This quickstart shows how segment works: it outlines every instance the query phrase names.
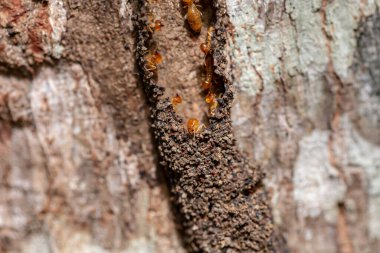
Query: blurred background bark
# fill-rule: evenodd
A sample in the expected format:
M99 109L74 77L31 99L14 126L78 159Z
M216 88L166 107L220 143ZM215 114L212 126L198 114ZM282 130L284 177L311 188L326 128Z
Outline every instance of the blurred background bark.
M136 10L136 1L128 0L48 0L0 0L0 252L121 252L126 253L159 252L185 252L171 208L169 196L162 170L158 165L156 152L149 128L148 110L135 67L134 52L133 14ZM251 159L267 172L265 183L270 194L275 223L286 240L290 252L346 252L380 252L380 17L379 0L226 0L231 24L228 47L233 69L231 74L235 88L235 100L232 112L235 134L239 148ZM166 7L155 15L184 18L179 0L158 1ZM178 31L168 29L162 31L175 42ZM181 73L182 66L180 62L172 65L169 71ZM193 55L201 59L201 52Z

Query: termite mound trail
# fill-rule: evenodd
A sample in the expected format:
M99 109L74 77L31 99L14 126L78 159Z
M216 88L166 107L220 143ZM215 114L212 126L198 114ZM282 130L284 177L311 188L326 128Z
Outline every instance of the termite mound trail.
M271 212L265 190L262 183L263 174L260 168L251 165L239 152L233 136L230 111L233 95L230 83L225 72L228 64L225 52L227 19L224 2L215 0L212 5L215 11L215 33L212 41L215 75L218 82L223 84L224 92L218 101L219 105L214 114L209 117L209 127L196 134L189 134L185 128L183 120L175 111L168 97L164 96L165 90L163 83L168 82L158 66L157 71L150 71L146 69L145 56L151 52L152 45L158 45L162 43L146 29L149 21L148 15L152 12L150 2L141 0L135 24L137 35L137 45L136 56L140 71L143 85L150 105L153 131L158 147L161 163L165 169L174 201L179 213L185 241L193 252L272 252L273 230ZM200 50L198 42L194 50ZM176 64L182 65L180 58ZM199 81L194 88L199 89Z
M187 9L181 0L162 0L158 1L149 1L149 10L154 19L160 20L163 25L160 31L156 31L152 36L155 46L163 56L163 62L159 65L158 78L157 82L165 89L165 95L169 97L174 97L177 93L181 96L183 101L176 109L179 115L182 115L184 119L195 118L200 120L205 118L207 111L207 106L204 100L204 95L200 88L202 79L202 75L204 56L199 47L206 37L207 29L213 18L212 5L206 1L199 1L199 8L202 12L203 27L200 33L194 33L190 28L185 18Z

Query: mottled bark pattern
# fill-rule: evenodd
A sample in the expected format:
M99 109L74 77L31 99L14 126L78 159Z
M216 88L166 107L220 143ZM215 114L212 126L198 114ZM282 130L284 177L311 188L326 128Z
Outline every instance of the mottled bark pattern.
M378 49L378 9L380 1L312 0L265 0L261 1L227 0L228 14L234 28L229 43L232 62L236 98L232 110L233 126L238 145L267 172L265 184L271 195L274 221L285 237L290 252L335 253L378 252L380 248L380 196L380 168L379 123L380 107L379 98L376 94L378 81L374 81L370 74L379 62Z
M160 19L164 26L149 37L138 37L133 20L140 11L135 0L0 0L0 253L77 253L183 253L188 251L183 244L183 238L196 250L211 250L225 246L231 249L263 247L271 231L269 210L261 184L262 170L266 175L263 183L268 193L273 219L274 248L283 252L332 253L365 253L380 252L380 178L379 14L380 0L225 0L226 8L211 4L209 0L193 0L202 13L203 26L199 34L192 33L185 18L186 10L179 0L145 0L154 19ZM214 39L216 68L214 76L224 88L223 104L209 123L206 118L208 106L200 89L204 57L198 46L206 39L207 28L210 24L218 27ZM136 42L147 39L155 42L164 60L158 67L157 86L145 78L148 94L144 95L136 63ZM207 125L206 129L194 136L187 133L183 126L189 118L197 118ZM167 100L177 94L182 96L183 102L173 109ZM171 203L177 203L180 219L176 222ZM165 166L158 167L158 145ZM149 119L147 100L151 102L153 121ZM182 222L185 233L179 235L177 228ZM261 167L249 166L243 156ZM170 182L170 195L164 175ZM151 122L156 133L151 137ZM140 15L140 25L147 21Z
M367 110L354 109L356 124L359 131L372 142L376 144L380 144L380 128L378 127L380 124L380 45L380 16L378 8L376 12L365 19L359 24L358 30L356 60L353 66L356 81L353 86L356 94L359 94L367 93L368 101L359 95L354 96L356 103L361 104L366 107Z

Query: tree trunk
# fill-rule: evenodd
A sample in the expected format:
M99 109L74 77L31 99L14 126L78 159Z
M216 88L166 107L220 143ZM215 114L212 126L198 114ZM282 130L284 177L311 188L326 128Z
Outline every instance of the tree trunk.
M156 252L336 252L343 253L380 252L380 1L376 0L208 0L195 1L202 14L202 31L194 33L188 22L188 8L178 0L90 0L0 0L0 252L118 252L129 253ZM209 76L212 81L211 93L217 95L213 109L204 100L208 94L199 87ZM204 55L198 46L209 40L212 51ZM202 126L188 129L186 124L190 118L197 119ZM204 72L204 63L212 60L212 73ZM183 102L174 106L170 99L178 94ZM162 62L149 58L157 52L163 56Z

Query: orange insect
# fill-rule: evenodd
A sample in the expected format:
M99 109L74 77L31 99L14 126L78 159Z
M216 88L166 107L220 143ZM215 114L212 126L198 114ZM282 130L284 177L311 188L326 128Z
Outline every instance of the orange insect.
M155 30L156 31L162 30L160 29L164 26L160 20L155 20L155 21L150 23L148 27L148 29L152 34Z
M162 55L158 52L157 51L153 53L148 53L145 57L145 69L149 71L155 70L157 69L157 65L161 63L163 59Z
M205 79L203 80L202 85L201 85L204 90L206 90L210 89L212 85L213 71L213 58L211 54L207 54L205 60Z
M208 48L206 43L201 43L200 46L201 51L205 54L205 55L209 53L209 48Z
M218 105L218 103L216 99L216 95L214 93L210 92L209 91L208 95L207 95L205 100L208 105L209 103L209 109L210 113L213 113L217 107Z
M193 134L197 133L201 131L203 127L198 120L194 118L190 118L187 123L187 126L188 132Z
M183 3L186 7L187 5L187 11L186 18L190 26L193 31L198 33L201 31L202 25L202 14L198 9L196 5L194 4L193 0L182 0Z
M178 104L182 103L182 97L180 95L176 94L176 96L174 96L171 100L173 106L177 106Z
M206 55L210 53L212 49L211 47L212 35L214 31L214 29L213 27L209 27L207 32L207 36L206 41L205 43L201 43L200 48L202 52Z
M148 20L149 24L147 26L148 31L152 33L155 31L160 31L163 26L162 22L159 20L154 20L154 16L153 13L149 12L148 15Z
M208 104L212 103L215 99L215 94L211 92L209 92L205 99L206 103Z

